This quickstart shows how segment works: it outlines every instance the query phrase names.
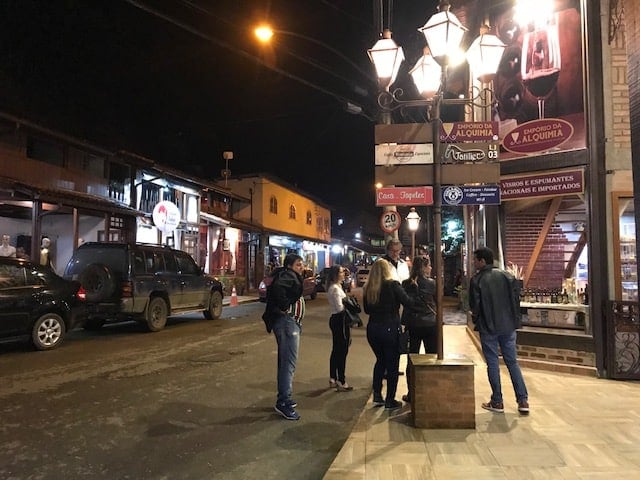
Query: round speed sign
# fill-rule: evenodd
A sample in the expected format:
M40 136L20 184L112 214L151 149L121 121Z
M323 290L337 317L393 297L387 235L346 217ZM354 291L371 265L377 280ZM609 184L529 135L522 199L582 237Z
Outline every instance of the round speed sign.
M381 217L381 227L385 233L392 233L400 228L401 218L397 211L384 211Z

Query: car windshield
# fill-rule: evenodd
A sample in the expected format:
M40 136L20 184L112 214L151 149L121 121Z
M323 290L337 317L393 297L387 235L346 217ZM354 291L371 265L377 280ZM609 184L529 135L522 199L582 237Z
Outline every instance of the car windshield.
M65 270L65 276L79 275L85 270L88 265L97 263L108 266L112 271L120 273L125 273L127 264L126 260L127 250L124 248L116 248L104 246L97 246L95 247L78 249L76 253L70 261Z

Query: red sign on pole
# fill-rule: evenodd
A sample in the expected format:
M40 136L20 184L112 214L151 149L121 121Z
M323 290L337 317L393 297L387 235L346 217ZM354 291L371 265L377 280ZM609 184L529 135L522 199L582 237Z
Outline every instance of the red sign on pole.
M377 189L376 194L376 206L389 206L398 205L402 206L425 205L433 205L433 188L430 186L418 186L416 187L385 187Z

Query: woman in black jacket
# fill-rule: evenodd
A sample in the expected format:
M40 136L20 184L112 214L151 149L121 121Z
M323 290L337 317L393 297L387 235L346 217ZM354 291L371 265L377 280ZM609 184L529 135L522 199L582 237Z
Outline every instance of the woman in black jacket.
M432 269L429 258L416 257L413 261L409 279L405 280L402 285L407 294L416 302L413 310L404 309L401 322L409 331L410 342L409 349L410 353L419 353L421 345L424 344L425 353L437 354L438 336L437 327L435 318L436 304L435 300L436 288L435 280L430 277Z
M398 379L398 371L400 355L399 350L399 336L401 328L399 311L401 303L405 308L413 308L413 303L401 286L394 278L391 264L383 259L379 259L371 267L368 279L363 288L363 296L364 310L369 316L367 327L367 339L376 357L373 373L373 406L380 406L385 405L385 409L390 410L400 408L403 404L395 399ZM387 384L386 399L382 398L382 383L385 372L387 376Z
M406 293L415 301L414 309L404 309L401 322L409 332L409 353L419 353L423 343L426 354L437 354L438 338L438 331L435 312L436 308L435 298L436 290L435 280L430 278L431 270L430 259L416 256L413 261L409 279L405 280L402 285ZM407 363L406 376L409 393L411 391L409 365ZM403 400L408 402L411 394L403 396Z

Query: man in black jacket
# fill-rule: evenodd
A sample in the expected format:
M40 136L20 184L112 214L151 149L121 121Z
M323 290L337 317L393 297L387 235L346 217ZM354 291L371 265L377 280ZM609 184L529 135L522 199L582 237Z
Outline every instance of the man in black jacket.
M493 266L493 253L489 248L481 247L474 251L474 265L477 271L470 281L469 302L475 329L479 331L482 350L487 366L488 377L492 392L490 401L482 404L482 407L493 412L504 413L504 407L501 386L498 346L509 372L520 414L525 415L529 414L528 393L517 359L516 342L516 331L521 325L519 294L520 287L516 279L510 274Z
M303 280L301 275L304 267L302 257L296 254L288 254L284 261L284 268L276 270L273 275L273 280L267 291L267 303L263 317L267 326L268 331L273 330L278 346L278 356L277 383L278 393L275 411L288 420L297 420L301 418L294 408L298 405L292 398L292 383L296 367L301 331L301 322L304 316L305 304L302 296L303 288Z

